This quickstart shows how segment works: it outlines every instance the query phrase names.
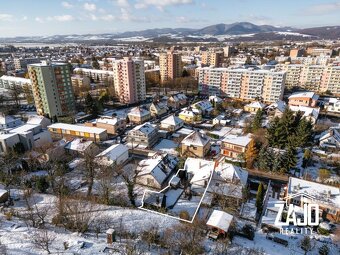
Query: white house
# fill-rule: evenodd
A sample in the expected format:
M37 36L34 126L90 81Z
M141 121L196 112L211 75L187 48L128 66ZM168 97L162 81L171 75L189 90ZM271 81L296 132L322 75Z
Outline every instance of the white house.
M161 129L164 129L170 131L175 131L181 128L184 124L183 120L173 115L172 115L161 121L160 125Z
M327 148L339 149L340 147L340 128L331 127L326 131L321 134L319 139L319 143L320 147Z
M64 148L67 151L74 155L83 155L81 156L90 155L95 155L99 152L99 148L98 147L93 141L87 140L80 138L75 138L75 139L67 143Z
M37 115L30 115L26 123L28 124L37 125L37 124L43 126L41 127L46 129L50 124L51 126L51 120L43 116Z
M325 107L325 110L328 112L340 113L340 98L330 98L328 102Z
M203 100L196 103L191 106L193 111L203 115L209 114L213 111L213 107L210 101L208 100Z
M34 148L41 147L52 143L51 133L47 130L42 128L41 124L25 124L10 130L2 131L0 134L0 154L4 154L8 152L8 150L18 143L22 144L25 150L30 150Z
M122 144L114 144L96 156L96 161L98 164L106 166L119 165L123 164L123 163L129 159L128 147Z
M157 154L151 158L145 159L139 162L136 172L137 172L136 179L136 183L154 188L159 189L163 188L167 184L167 180L171 175L175 169L178 162L178 160L176 157L166 154L161 155Z

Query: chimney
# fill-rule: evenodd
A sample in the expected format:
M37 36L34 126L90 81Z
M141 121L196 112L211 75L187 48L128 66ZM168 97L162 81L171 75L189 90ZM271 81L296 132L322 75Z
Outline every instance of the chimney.
M331 190L328 190L327 193L327 198L329 199L331 196Z

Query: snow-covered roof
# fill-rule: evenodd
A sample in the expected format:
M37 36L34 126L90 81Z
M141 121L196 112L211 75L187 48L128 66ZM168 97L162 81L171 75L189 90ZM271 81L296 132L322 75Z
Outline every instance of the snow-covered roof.
M244 186L247 184L248 176L248 172L237 166L233 165L229 163L223 163L218 165L215 171L216 171L217 175L224 179L225 180L233 181L239 180L242 185Z
M110 117L104 116L102 117L101 117L95 120L94 123L99 123L112 125L116 125L118 120L118 118L116 117Z
M188 157L185 162L184 169L189 173L193 174L193 178L189 181L193 184L203 180L208 180L211 174L214 170L214 165L216 164L212 161L202 159L198 158L194 158Z
M320 111L320 108L315 108L304 106L289 106L289 107L292 111L297 112L299 111L302 112L304 117L308 117L310 116L314 118L315 119L317 119Z
M332 137L339 143L340 143L340 128L332 127L330 127L329 130L324 131L320 136L319 140L321 141L329 138Z
M65 149L71 150L74 151L82 152L86 151L87 148L93 144L93 142L91 141L86 141L82 139L78 138L75 139L71 141L66 144Z
M220 97L216 96L209 96L209 101L214 101L215 103L219 103L223 101Z
M168 155L157 155L152 158L145 159L139 162L138 166L136 171L138 172L138 176L149 174L151 174L159 184L162 184L167 178L171 172L175 167L176 166L178 161L176 157Z
M183 115L187 116L192 117L196 116L198 113L197 113L192 110L187 108L183 108L181 112L180 111L179 115Z
M304 194L309 195L315 198L315 200L319 201L322 203L328 204L333 206L337 208L340 208L340 191L338 187L332 186L305 180L297 178L291 177L289 178L288 189L288 195L293 196L291 195L298 194Z
M53 129L59 129L70 130L79 132L83 132L99 134L106 132L106 129L94 127L90 127L77 125L62 123L55 123L53 124L48 126L48 128Z
M29 116L29 117L27 121L27 124L41 124L44 119L48 119L46 117L38 115L33 115Z
M228 232L230 225L233 219L233 216L223 211L215 210L214 210L209 218L207 222L207 225L218 228L226 232Z
M10 76L4 75L0 77L1 80L5 80L10 81L17 83L21 83L26 84L24 83L31 84L31 80L29 79L24 78L20 77Z
M105 157L110 160L114 161L123 154L127 152L128 151L128 147L122 144L114 144L96 156L97 158L104 157Z
M172 97L174 101L178 101L185 100L187 99L186 95L182 93L177 93L179 94L175 94L170 97Z
M208 100L204 100L200 101L192 105L193 108L204 111L212 111L213 109L213 107L210 101Z
M153 132L154 130L155 132L155 127L148 122L145 123L137 126L132 129L133 131L137 131L137 130L145 134L146 135L147 135Z
M184 121L179 118L173 115L171 115L165 119L161 121L161 124L176 126L182 124L183 122Z
M297 93L293 93L291 96L290 95L288 99L301 98L308 98L316 100L320 97L313 92L295 92Z
M4 125L7 124L11 123L16 121L17 120L13 117L9 115L0 114L0 124Z
M86 72L100 74L105 74L112 75L113 77L114 73L113 71L101 70L94 69L84 68L75 68L74 71L74 73L81 72Z
M167 106L165 104L161 103L160 102L156 103L153 102L150 106L150 109L152 105L157 111L159 111L163 109L167 109Z
M251 103L246 105L246 107L257 108L263 109L266 105L258 101L253 101L255 102L251 102Z
M286 108L286 104L285 102L280 100L280 101L275 102L277 103L273 103L266 108L269 109L276 109L280 111L280 112L284 112L285 108Z
M141 117L149 115L150 113L149 111L141 107L136 107L132 108L128 114L129 115L131 115Z
M232 144L237 145L243 146L244 147L248 145L251 141L252 139L250 135L240 136L229 134L231 135L227 135L223 140L223 142Z
M181 143L188 146L192 145L195 146L204 146L210 141L210 137L209 137L206 135L197 131L194 131L194 132L190 134L186 137L183 139Z

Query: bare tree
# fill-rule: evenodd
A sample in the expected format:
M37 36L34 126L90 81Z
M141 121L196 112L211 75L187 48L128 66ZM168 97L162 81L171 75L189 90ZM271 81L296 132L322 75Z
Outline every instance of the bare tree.
M54 223L58 225L63 225L67 229L80 232L81 233L87 232L91 223L94 219L93 204L91 201L83 201L81 197L72 198L64 196L57 201L57 206L58 214L56 218L54 219Z
M49 206L44 206L38 207L36 201L32 192L32 190L27 190L24 195L24 199L26 207L27 210L22 214L20 215L25 221L27 225L36 228L44 227L46 222L46 218L53 207Z
M187 223L181 223L174 227L166 230L164 234L164 243L170 248L170 252L174 252L174 249L178 249L184 254L193 255L200 254L204 254L204 248L203 243L205 232L205 225L202 220L196 219L193 224Z
M20 102L20 94L23 93L23 90L21 86L17 85L14 85L9 88L10 97L11 95L12 100L14 100L16 106L19 106Z
M96 167L98 167L98 165L95 160L95 155L92 153L87 153L84 155L85 165L85 169L84 167L86 177L88 184L87 197L90 197L92 193L93 186L95 177L96 177Z
M36 230L31 236L31 240L35 247L42 250L46 251L48 254L52 254L51 253L50 249L52 244L56 237L57 236L53 233L47 231L49 230L45 229L41 229L43 230Z

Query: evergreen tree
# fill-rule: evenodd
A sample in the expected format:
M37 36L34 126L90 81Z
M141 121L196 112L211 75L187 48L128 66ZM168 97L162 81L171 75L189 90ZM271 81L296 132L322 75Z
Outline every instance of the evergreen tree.
M311 138L312 134L312 130L313 128L312 123L304 118L302 118L299 122L297 127L296 130L294 138L295 144L293 144L297 147L302 147L306 146L306 145Z
M38 178L36 182L36 187L39 191L39 192L43 193L47 192L46 191L49 187L49 183L46 178L45 176L42 176L38 177Z
M330 250L329 247L325 244L323 244L319 249L319 255L328 255Z
M296 167L297 162L297 158L296 155L297 151L295 147L291 145L288 145L288 147L284 155L283 168L282 170L286 172L287 174L289 171L289 170L295 167Z
M270 171L271 169L272 155L269 151L269 148L265 146L262 146L260 150L257 159L257 166L259 170L266 171Z
M264 188L262 182L261 182L258 187L258 189L256 197L256 205L258 213L261 214L263 207L264 192Z
M94 57L92 57L92 65L93 69L100 69L100 66L97 59Z
M301 241L301 250L302 248L305 252L306 255L307 253L307 252L312 250L313 246L312 248L312 244L309 236L305 236Z
M262 115L263 111L260 109L258 109L255 116L253 121L252 124L252 132L254 132L261 128L262 128Z

